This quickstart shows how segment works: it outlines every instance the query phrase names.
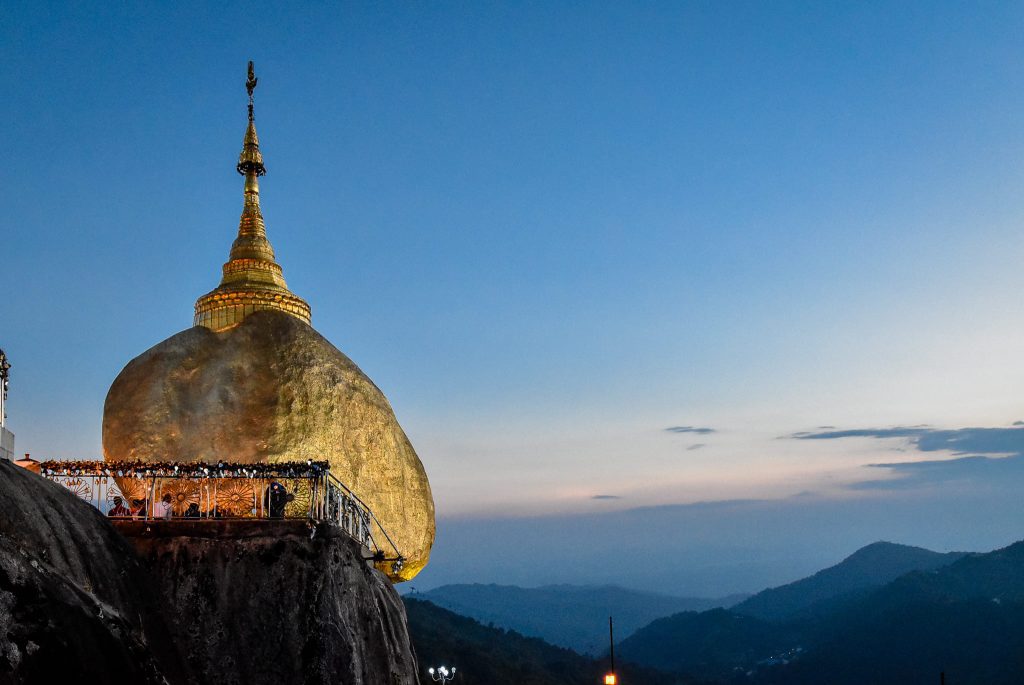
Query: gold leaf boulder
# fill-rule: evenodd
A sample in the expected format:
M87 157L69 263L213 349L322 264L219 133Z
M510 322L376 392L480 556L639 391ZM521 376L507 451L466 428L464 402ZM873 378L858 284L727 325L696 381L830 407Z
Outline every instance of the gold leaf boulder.
M103 422L103 449L106 460L275 462L311 459L330 461L331 472L368 504L407 561L394 580L411 580L427 562L435 531L433 498L424 468L382 392L351 360L305 322L283 311L267 310L248 313L239 324L218 332L198 325L168 338L129 362L113 382L105 402Z

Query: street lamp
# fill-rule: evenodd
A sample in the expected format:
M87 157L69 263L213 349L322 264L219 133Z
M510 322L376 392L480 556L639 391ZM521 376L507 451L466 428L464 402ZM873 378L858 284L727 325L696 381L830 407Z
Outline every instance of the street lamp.
M616 685L618 684L615 666L614 643L613 620L611 616L609 618L609 632L610 654L610 662L611 668L609 673L604 676L604 685Z
M454 679L456 670L454 666L450 670L443 665L436 669L432 667L428 669L428 672L431 676L433 680L439 682L443 685L449 681Z

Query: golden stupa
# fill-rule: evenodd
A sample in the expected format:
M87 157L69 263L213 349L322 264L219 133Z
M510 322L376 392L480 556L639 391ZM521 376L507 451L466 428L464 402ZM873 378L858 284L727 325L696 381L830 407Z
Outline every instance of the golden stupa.
M433 499L423 466L380 389L349 359L311 327L310 305L289 291L268 239L260 207L258 178L266 173L253 118L253 90L257 82L249 63L249 120L237 169L244 177L244 205L237 234L219 286L196 301L194 326L163 341L130 361L115 379L105 401L102 436L104 459L161 462L225 461L247 463L319 459L330 461L331 472L368 504L404 558L404 565L390 573L394 580L410 580L426 565L435 534Z

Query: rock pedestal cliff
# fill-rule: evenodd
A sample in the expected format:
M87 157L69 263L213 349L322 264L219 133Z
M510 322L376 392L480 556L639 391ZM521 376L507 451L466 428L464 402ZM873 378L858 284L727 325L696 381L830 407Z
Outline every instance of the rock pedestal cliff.
M170 629L201 682L229 685L265 682L342 683L357 685L413 685L416 670L402 602L384 575L368 567L357 544L337 528L320 525L315 531L300 521L228 521L198 522L174 521L159 525L128 523L135 531L125 531L155 576Z

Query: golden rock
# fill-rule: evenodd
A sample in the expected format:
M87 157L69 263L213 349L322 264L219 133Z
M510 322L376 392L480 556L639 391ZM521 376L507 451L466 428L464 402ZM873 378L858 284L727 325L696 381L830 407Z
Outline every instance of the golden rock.
M281 311L261 311L250 314L238 325L218 333L201 326L182 331L133 359L116 378L104 402L103 447L106 460L246 462L327 459L332 472L368 504L407 561L395 579L409 580L426 564L435 533L433 499L424 469L384 395L354 363L309 325Z
M426 565L435 534L434 504L424 468L383 394L351 360L311 327L309 305L288 290L269 243L260 209L257 177L265 172L253 121L250 89L250 118L237 171L245 175L245 202L238 232L219 287L196 301L195 326L168 338L129 362L111 385L104 407L102 439L105 460L270 462L313 459L330 461L331 472L367 503L406 561L399 571L390 573L393 580L410 580Z

